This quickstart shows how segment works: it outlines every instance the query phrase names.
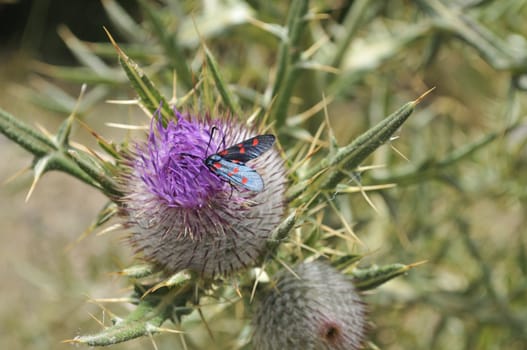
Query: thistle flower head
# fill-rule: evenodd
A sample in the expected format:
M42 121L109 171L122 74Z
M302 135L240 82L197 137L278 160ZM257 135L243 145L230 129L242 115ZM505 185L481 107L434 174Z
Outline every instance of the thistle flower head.
M251 137L256 135L255 131L230 117L215 119L186 115L176 112L176 119L164 125L158 112L153 120L146 142L138 142L129 154L125 163L126 170L120 178L122 190L125 195L121 202L126 222L132 232L130 240L143 257L171 273L186 269L197 271L205 277L212 277L219 274L226 275L255 263L262 253L266 241L283 216L284 210L285 170L278 151L273 148L246 164L258 173L265 185L262 191L256 192L229 183L228 177L221 177L204 164L207 157Z
M286 349L291 350L351 350L360 348L364 339L366 310L353 285L348 278L332 267L324 263L317 262L299 264L294 270L296 276L289 271L285 271L279 275L276 285L268 293L258 309L253 322L254 326L253 345L255 349L260 350Z

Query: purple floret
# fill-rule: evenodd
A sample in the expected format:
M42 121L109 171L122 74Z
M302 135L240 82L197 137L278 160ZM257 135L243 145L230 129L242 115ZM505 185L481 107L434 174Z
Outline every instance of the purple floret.
M210 132L200 123L187 121L184 117L180 117L177 124L172 120L164 127L160 118L154 118L149 134L147 147L137 150L138 154L145 153L137 159L134 168L141 174L141 178L147 183L151 192L155 194L169 206L173 207L194 208L202 207L210 197L223 190L226 183L210 172L204 163L204 159L218 148L215 141L211 139Z

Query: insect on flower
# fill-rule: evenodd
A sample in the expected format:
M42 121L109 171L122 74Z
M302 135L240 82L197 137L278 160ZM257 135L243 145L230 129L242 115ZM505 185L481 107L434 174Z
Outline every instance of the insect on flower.
M154 113L146 139L136 141L123 158L123 171L118 174L117 181L123 194L120 213L126 226L130 228L129 241L137 252L146 260L170 275L188 269L207 279L219 276L229 276L260 263L262 257L267 251L268 242L277 226L282 222L285 212L286 168L278 150L274 147L275 137L271 135L256 136L253 129L231 115L220 115L213 119L206 115L192 115L174 110L174 117L165 122L160 111Z
M259 156L271 148L275 140L275 136L270 134L265 134L250 138L209 156L204 160L205 164L211 172L230 183L255 192L261 192L264 187L263 179L258 172L245 164L247 162ZM213 128L212 133L214 132L215 128Z

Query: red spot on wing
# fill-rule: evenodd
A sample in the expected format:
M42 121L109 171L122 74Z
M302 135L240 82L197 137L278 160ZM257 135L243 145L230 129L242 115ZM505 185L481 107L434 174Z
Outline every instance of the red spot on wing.
M248 178L246 177L242 177L241 181L243 185L244 184L247 184L248 180Z
M239 172L239 168L238 167L234 167L236 168L233 168L233 170L227 174L230 178L231 177Z
M228 153L228 151L227 150L223 150L219 152L218 155L223 156L227 155Z
M222 167L221 163L217 162L215 162L214 164L213 162L213 167L217 169L220 169Z
M244 147L240 147L239 153L240 152L242 154L246 153L245 152L245 148Z
M258 138L254 138L252 142L252 146L256 146L260 143L259 142Z

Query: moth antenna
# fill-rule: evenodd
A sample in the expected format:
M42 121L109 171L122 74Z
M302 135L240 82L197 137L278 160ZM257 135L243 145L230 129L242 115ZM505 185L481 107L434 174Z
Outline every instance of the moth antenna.
M216 126L212 126L210 133L210 135L206 150L205 155L206 158L208 155L208 151L213 137L214 133L215 130L219 130L218 129Z

